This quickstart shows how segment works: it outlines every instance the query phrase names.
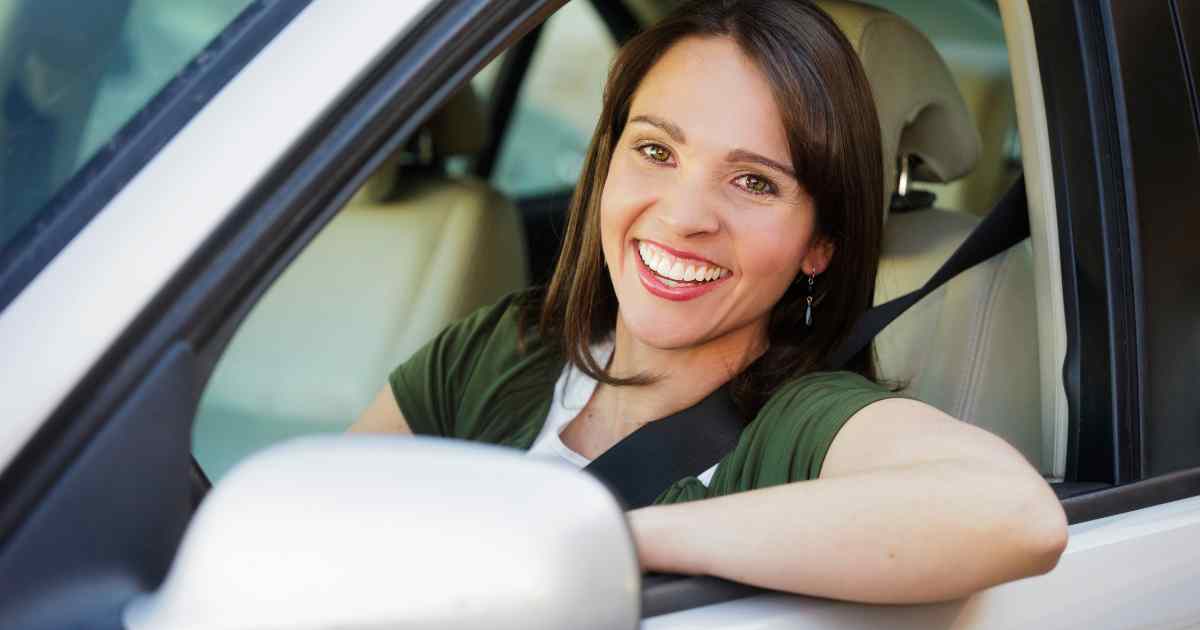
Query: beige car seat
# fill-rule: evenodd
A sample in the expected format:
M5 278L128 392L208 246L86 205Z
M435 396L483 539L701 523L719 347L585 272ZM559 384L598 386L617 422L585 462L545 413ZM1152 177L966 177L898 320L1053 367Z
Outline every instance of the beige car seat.
M1045 473L1051 469L1052 426L1042 428L1037 323L1031 252L1028 241L966 272L912 307L875 340L881 377L906 385L905 392L1006 439ZM928 39L907 21L883 10L844 0L826 0L818 2L847 34L859 54L876 99L883 136L886 201L897 187L899 162L912 158L911 180L948 183L969 173L980 156L980 138L948 69ZM881 303L921 287L979 222L979 218L960 211L930 208L911 212L885 214L883 253L876 284L876 303Z
M248 453L291 435L342 431L352 423L386 381L389 372L452 321L527 285L527 256L519 218L515 206L484 182L468 177L450 177L428 163L399 169L402 155L393 156L286 269L242 323L220 361L203 396L194 434L196 457L210 477L217 477ZM473 154L481 150L487 133L483 112L468 85L435 116L414 142L423 160Z

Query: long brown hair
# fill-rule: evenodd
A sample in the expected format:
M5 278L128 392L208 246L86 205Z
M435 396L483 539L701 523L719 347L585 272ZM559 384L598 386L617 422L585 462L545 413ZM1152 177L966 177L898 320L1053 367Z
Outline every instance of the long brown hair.
M793 283L770 312L767 351L729 383L742 412L752 417L778 387L790 379L829 367L827 361L862 313L871 305L881 240L883 200L881 132L869 85L853 47L829 16L809 2L801 0L699 0L686 5L626 43L617 54L605 87L603 106L571 204L562 250L548 287L525 306L529 316L537 312L537 332L547 342L558 345L568 360L598 381L616 385L644 384L648 378L617 379L593 359L588 346L612 333L619 304L604 265L600 233L600 200L614 148L626 124L633 96L643 78L668 48L685 37L729 37L756 64L771 86L787 134L793 169L815 204L817 234L834 244L834 256L816 284L816 314L812 327L804 326L806 283ZM875 379L870 347L852 361L848 368Z

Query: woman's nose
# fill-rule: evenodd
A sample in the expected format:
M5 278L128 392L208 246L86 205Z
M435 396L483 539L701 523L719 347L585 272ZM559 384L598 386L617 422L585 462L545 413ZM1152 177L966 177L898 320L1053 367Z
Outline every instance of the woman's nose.
M682 184L664 198L660 198L660 209L658 219L680 237L716 232L719 228L720 222L715 206L716 196L703 185L694 182L686 185Z

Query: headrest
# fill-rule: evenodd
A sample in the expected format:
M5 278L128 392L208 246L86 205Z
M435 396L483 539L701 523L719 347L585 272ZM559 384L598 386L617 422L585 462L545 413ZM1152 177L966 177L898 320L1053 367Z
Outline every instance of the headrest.
M485 112L471 85L467 84L450 98L418 131L408 143L384 162L369 178L351 202L379 203L386 200L395 190L399 173L405 165L422 164L449 157L473 155L482 151L487 140L488 128Z
M472 86L468 83L450 98L439 111L434 114L425 126L431 134L434 154L441 157L473 155L482 151L487 141L488 131L487 117L483 107Z
M951 73L931 42L909 22L887 11L847 0L818 0L817 4L830 15L847 36L859 56L875 98L882 132L885 182L885 215L898 179L897 167L900 156L913 156L919 160L910 174L910 179L933 182L949 182L965 175L974 168L981 152L981 140Z

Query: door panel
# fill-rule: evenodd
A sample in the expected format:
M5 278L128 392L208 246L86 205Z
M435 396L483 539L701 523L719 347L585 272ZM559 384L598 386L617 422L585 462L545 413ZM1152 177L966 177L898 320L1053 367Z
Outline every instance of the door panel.
M164 577L191 513L189 426L198 401L195 357L186 345L175 344L65 472L46 492L34 511L9 534L0 555L0 627L25 629L77 627L120 628L120 606L132 596L155 587Z

